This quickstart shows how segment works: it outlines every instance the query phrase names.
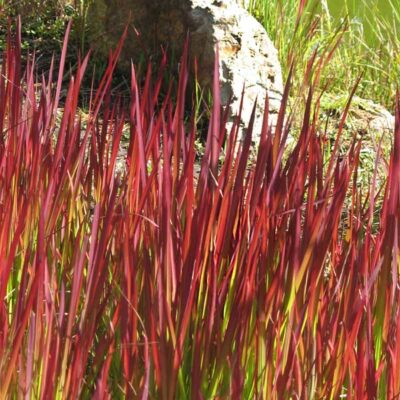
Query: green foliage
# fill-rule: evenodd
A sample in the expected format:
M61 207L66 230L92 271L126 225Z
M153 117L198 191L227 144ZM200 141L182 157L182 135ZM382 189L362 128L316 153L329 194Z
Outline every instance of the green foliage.
M349 14L350 4L349 0L343 0L335 3L339 10L338 3L342 12L333 17L328 1L303 0L251 0L249 9L264 25L276 44L284 70L287 74L293 61L296 60L297 71L294 76L298 79L294 86L300 85L307 63L314 52L331 51L340 37L340 44L325 69L321 78L320 88L327 85L332 93L347 93L349 88L353 86L360 75L363 77L359 84L358 94L362 97L371 99L393 110L395 93L400 77L400 36L398 28L400 24L400 0L387 0L388 11L384 14L375 1L375 7L371 10L367 3L364 8L369 10L364 19L356 13L363 9L359 3L353 7L353 15Z
M4 49L6 45L6 40L8 24L15 26L15 22L18 16L21 16L22 21L21 32L22 38L21 47L23 51L24 60L27 53L35 53L39 72L48 72L50 67L52 57L54 56L56 64L59 61L60 53L66 26L69 20L73 20L73 24L68 62L73 69L76 65L78 53L83 53L87 48L86 38L85 34L86 30L86 18L87 10L92 0L77 0L73 1L47 0L4 0L0 9L0 46Z

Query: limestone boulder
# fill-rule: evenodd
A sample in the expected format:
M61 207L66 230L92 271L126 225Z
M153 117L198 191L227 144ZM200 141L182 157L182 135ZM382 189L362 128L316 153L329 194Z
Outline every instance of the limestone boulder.
M257 105L255 127L254 131L256 140L261 130L264 101L267 92L270 100L270 120L274 124L281 100L282 88L282 76L277 51L262 25L257 22L248 12L235 1L211 2L204 0L197 0L192 2L192 8L189 15L191 23L191 34L192 54L199 58L200 72L199 79L201 84L206 87L210 87L215 56L215 47L218 42L220 61L221 96L223 104L227 104L229 98L232 97L231 111L233 116L238 112L243 85L245 89L245 97L243 105L241 126L245 127L248 123L253 106L257 99Z
M146 0L96 0L89 11L89 21L97 21L89 27L94 49L105 54L117 42L125 25L129 20L139 33L139 37L135 34L135 30L131 29L122 56L122 62L129 63L132 58L135 63L140 55L156 55L162 45L169 47L175 57L179 57L187 31L190 35L191 58L197 57L199 68L199 83L204 88L210 88L212 83L216 48L218 43L220 59L221 96L224 106L231 97L231 119L238 112L243 85L246 89L241 124L243 128L247 125L255 101L258 99L254 135L255 141L260 132L265 98L267 92L270 100L270 122L275 122L282 95L282 75L277 52L265 29L242 6L242 0L154 0L150 2Z

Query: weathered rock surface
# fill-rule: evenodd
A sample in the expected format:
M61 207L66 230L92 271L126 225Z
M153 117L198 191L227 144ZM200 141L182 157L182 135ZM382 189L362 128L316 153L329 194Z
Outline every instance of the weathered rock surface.
M379 151L380 156L378 166L378 181L386 179L387 175L387 164L385 160L389 160L390 154L392 148L395 126L395 117L384 107L369 100L354 96L352 100L344 126L344 129L340 143L339 152L346 155L355 135L362 140L362 144L360 156L360 173L363 177L363 170L372 175L372 171L374 171L376 159ZM322 134L327 134L327 138L331 140L331 145L335 141L340 121L348 99L348 95L324 94L321 100L321 122Z
M122 61L137 60L140 54L152 55L157 53L162 45L170 46L177 58L187 32L190 33L191 57L197 56L199 66L199 82L202 87L209 88L212 83L216 44L218 43L220 58L221 95L223 104L227 105L228 99L232 96L231 112L233 116L238 112L243 85L245 85L245 97L241 124L244 128L248 123L255 100L258 99L254 134L255 138L260 133L265 96L267 91L270 99L270 120L273 124L280 104L282 89L282 77L277 52L263 27L240 5L243 0L226 0L222 1L204 0L96 0L89 12L89 21L96 21L92 24L90 33L95 50L107 54L110 47L117 42L126 23L130 20L140 33L139 40L132 28L122 55Z
M248 9L250 5L251 1L252 0L237 0L238 4L239 4L245 8Z
M373 102L373 101L354 96L351 103L346 123L347 128L357 132L361 135L367 134L392 136L395 128L395 117L386 109L382 106ZM321 101L321 108L323 113L327 115L338 124L339 120L347 102L347 96L343 95L324 94Z
M231 105L233 115L238 113L243 85L245 85L245 99L242 112L242 125L247 126L254 103L258 99L254 134L259 135L261 129L264 100L267 91L269 96L271 117L277 113L280 104L282 89L282 77L277 52L263 27L239 5L235 1L215 2L210 6L208 1L198 0L190 15L196 29L191 30L191 40L194 54L198 56L200 61L200 83L205 86L209 86L214 60L215 43L219 43L220 65L220 72L222 91L222 103L226 105L230 96L234 99ZM271 118L272 123L275 118Z

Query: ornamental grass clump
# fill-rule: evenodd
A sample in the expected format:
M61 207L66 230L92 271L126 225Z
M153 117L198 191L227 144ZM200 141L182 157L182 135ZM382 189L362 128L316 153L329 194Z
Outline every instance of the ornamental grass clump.
M131 102L128 113L111 95L112 74L123 42L110 54L109 65L98 88L92 91L87 121L83 125L78 108L79 89L89 58L82 59L70 81L59 121L59 112L69 27L56 79L52 71L36 80L34 60L22 72L19 29L3 54L0 99L0 398L117 398L202 399L221 398L244 399L337 398L395 398L400 392L399 366L400 354L399 271L400 107L397 99L396 128L387 180L378 188L373 178L367 198L356 183L361 142L356 136L346 154L337 154L348 107L344 111L328 160L325 156L328 143L316 131L318 103L310 86L300 136L291 152L283 156L292 121L287 106L290 78L286 86L276 128L268 129L268 112L265 117L256 161L249 163L254 112L244 140L236 147L240 119L226 132L227 111L221 110L217 59L213 87L213 103L205 150L199 162L195 152L196 127L194 113L188 121L184 114L189 65L185 54L181 62L178 91L159 98L166 58L155 81L150 69L145 82L139 87L132 67ZM312 82L313 63L309 64L307 81ZM127 141L126 155L119 151L123 140ZM383 195L382 209L376 209L377 199ZM125 121L129 121L129 132L125 138ZM117 173L117 161L124 165Z

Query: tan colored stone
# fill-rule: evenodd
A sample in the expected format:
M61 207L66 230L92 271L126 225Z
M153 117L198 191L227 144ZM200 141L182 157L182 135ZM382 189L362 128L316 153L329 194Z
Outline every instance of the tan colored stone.
M212 83L215 57L215 50L218 42L220 54L221 99L225 106L232 95L233 101L231 105L232 116L238 112L243 85L245 85L245 98L241 124L243 128L247 125L254 102L258 99L255 127L255 137L260 134L264 101L267 91L270 98L271 120L273 124L280 104L282 89L282 77L277 52L263 27L238 3L242 0L215 1L211 0L155 0L151 2L143 0L96 0L89 12L89 21L96 21L91 28L92 41L96 50L105 53L117 42L127 21L130 19L142 36L139 41L131 28L121 59L127 63L137 60L140 53L156 54L161 45L166 45L179 57L186 34L190 33L191 58L197 57L199 66L199 84L205 88L210 88Z

